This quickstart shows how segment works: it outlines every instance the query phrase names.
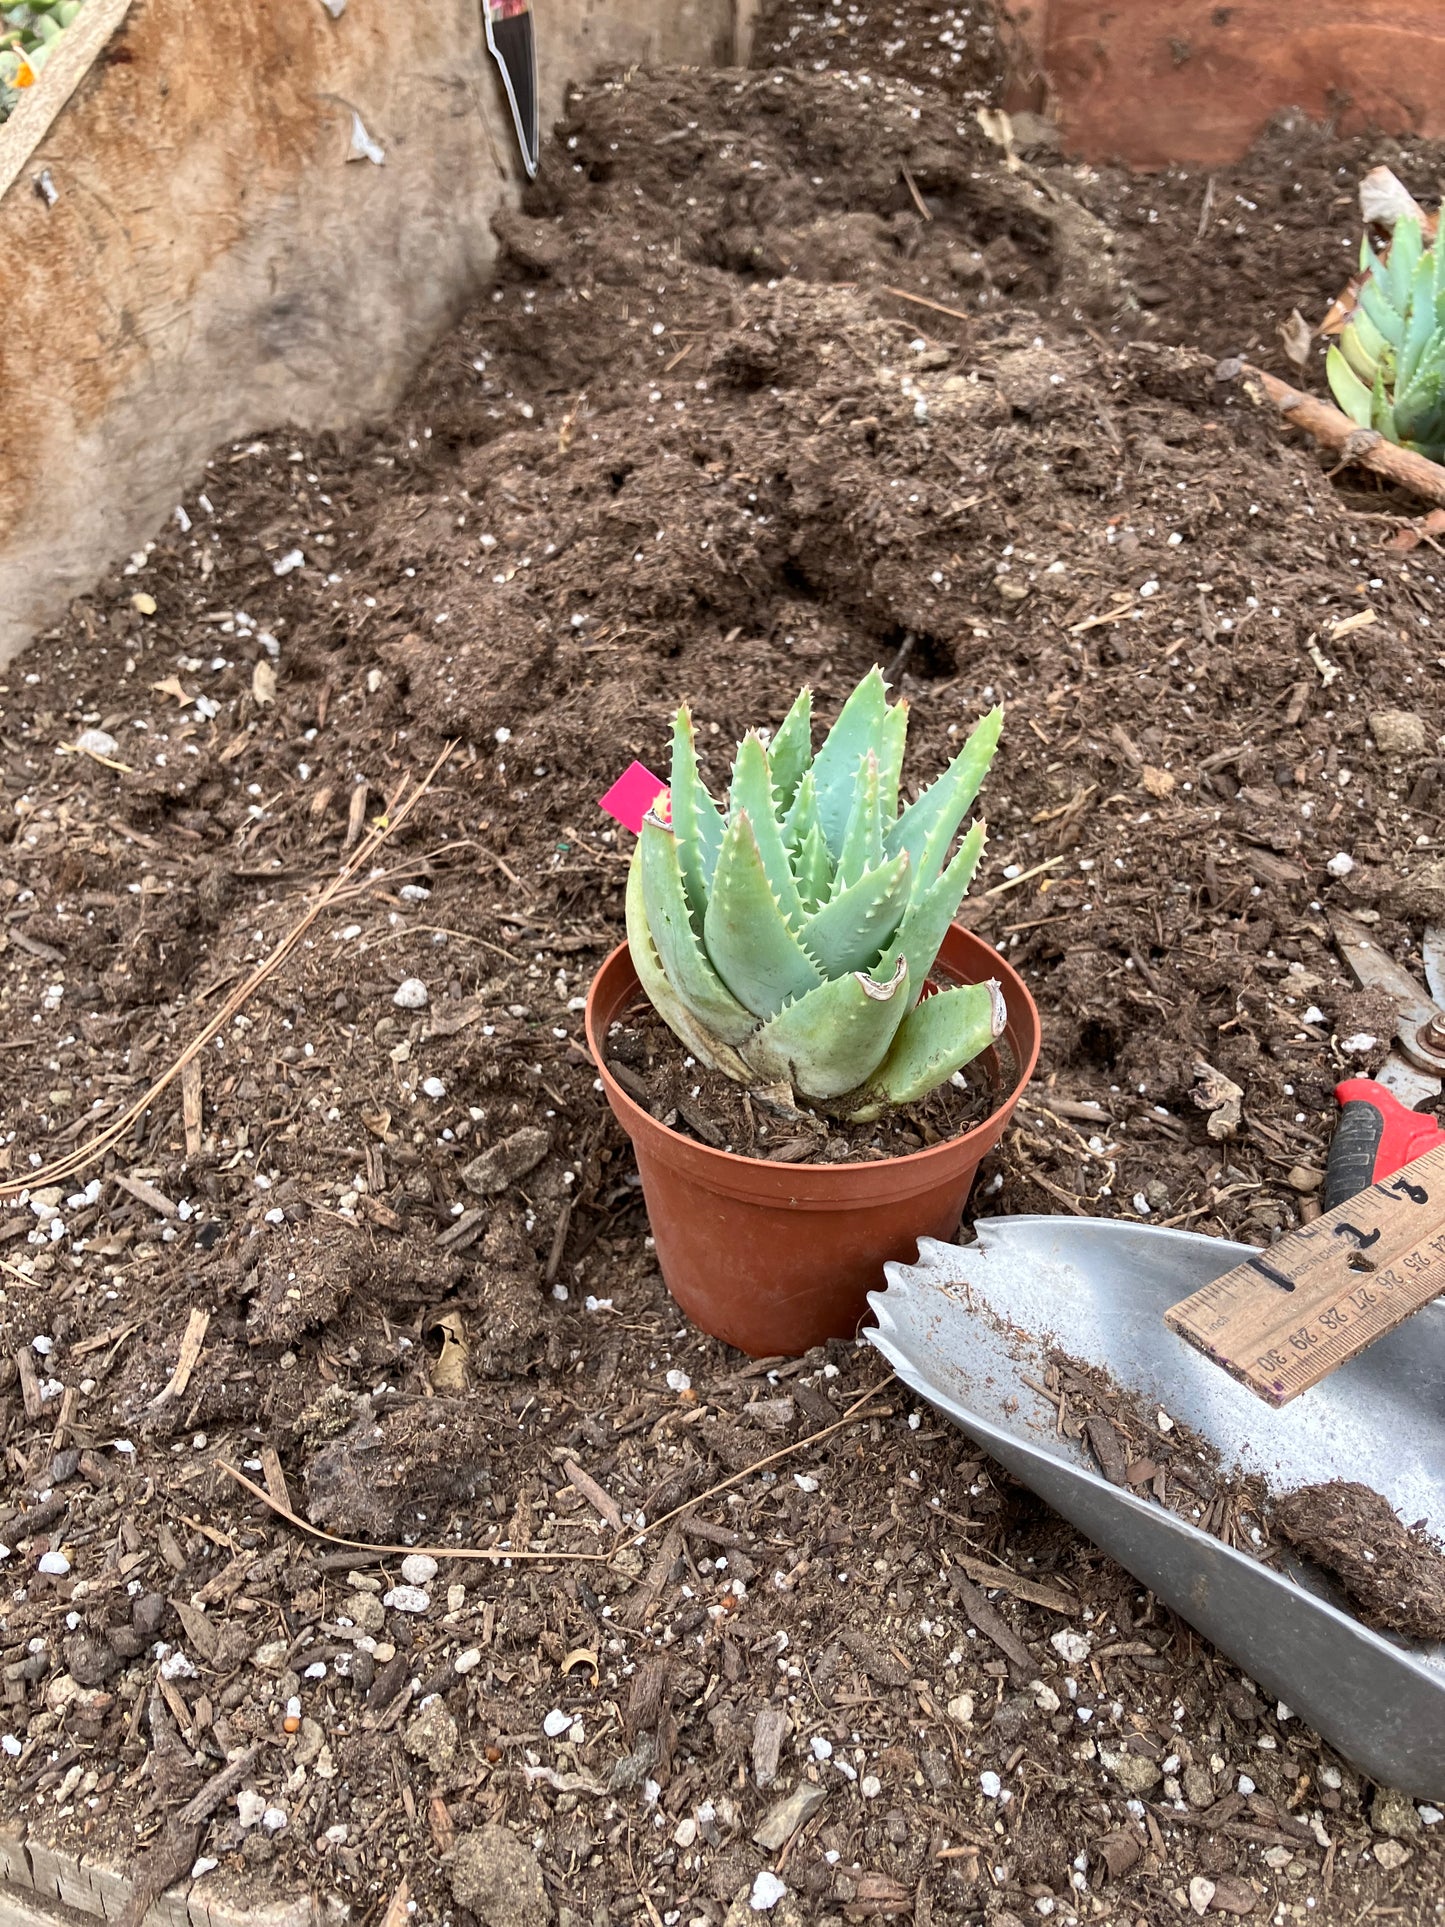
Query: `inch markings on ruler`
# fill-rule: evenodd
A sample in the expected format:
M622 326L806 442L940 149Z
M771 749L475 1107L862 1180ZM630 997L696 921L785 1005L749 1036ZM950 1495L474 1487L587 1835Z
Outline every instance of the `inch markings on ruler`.
M1443 1145L1303 1227L1165 1311L1166 1324L1271 1405L1282 1407L1445 1291L1445 1149Z

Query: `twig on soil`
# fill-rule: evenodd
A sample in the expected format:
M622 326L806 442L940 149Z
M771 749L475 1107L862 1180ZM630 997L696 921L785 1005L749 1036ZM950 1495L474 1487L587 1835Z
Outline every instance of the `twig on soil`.
M890 285L884 284L882 291L896 298L965 323L971 322L972 317L961 311Z
M627 1547L636 1546L654 1532L668 1525L684 1513L691 1511L777 1462L820 1442L850 1425L863 1408L895 1381L895 1374L890 1374L856 1400L839 1420L762 1458L649 1523L626 1542Z
M1042 872L1057 866L1065 860L1063 855L1059 854L1044 860L1010 879L983 892L982 897L992 898L1010 891L1028 881Z
M355 1540L328 1532L300 1517L235 1468L218 1459L216 1467L236 1482L294 1529L337 1546L374 1555L404 1557L423 1553L439 1560L472 1560L550 1563L607 1563L609 1555L561 1550L555 1552L491 1547L486 1548L388 1544Z
M148 1411L155 1411L172 1398L184 1392L196 1363L199 1359L210 1321L210 1312L197 1307L193 1307L184 1333L176 1366L169 1380L147 1407Z
M1323 399L1299 391L1276 376L1242 361L1237 368L1248 384L1257 387L1291 425L1304 429L1324 446L1341 453L1341 467L1352 463L1364 467L1435 506L1445 506L1445 467L1413 451L1399 447L1374 430L1360 428L1348 416ZM1231 369L1232 364L1221 363L1221 370Z
M424 797L454 747L448 742L420 782L413 787L409 773L404 775L383 817L347 859L343 867L220 1010L162 1074L105 1129L65 1157L28 1174L24 1179L0 1183L0 1201L71 1178L114 1146L224 1028L297 947L307 931L362 866L371 861Z

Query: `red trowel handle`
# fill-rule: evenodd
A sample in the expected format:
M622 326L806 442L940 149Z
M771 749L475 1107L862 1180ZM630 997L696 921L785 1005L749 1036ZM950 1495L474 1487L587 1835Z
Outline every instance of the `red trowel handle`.
M1324 1209L1330 1210L1444 1142L1445 1135L1432 1116L1407 1109L1384 1086L1369 1078L1354 1078L1339 1082L1334 1093L1342 1111L1329 1148L1323 1192Z

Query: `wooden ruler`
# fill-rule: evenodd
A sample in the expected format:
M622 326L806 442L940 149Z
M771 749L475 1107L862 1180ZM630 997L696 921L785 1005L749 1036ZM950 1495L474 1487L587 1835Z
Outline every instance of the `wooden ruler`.
M1267 1402L1282 1407L1445 1291L1445 1146L1440 1146L1283 1239L1166 1311L1165 1323Z

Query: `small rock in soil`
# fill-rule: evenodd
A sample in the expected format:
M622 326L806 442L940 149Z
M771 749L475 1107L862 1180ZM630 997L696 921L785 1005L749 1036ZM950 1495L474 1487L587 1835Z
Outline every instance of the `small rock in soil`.
M754 1842L768 1851L780 1850L791 1836L824 1804L827 1797L824 1787L816 1782L803 1781L787 1796L770 1809L752 1835Z
M499 1195L518 1179L533 1170L550 1148L549 1133L537 1126L526 1126L493 1144L464 1167L461 1174L464 1183L476 1196L485 1198Z
M1368 718L1369 728L1378 748L1387 755L1417 754L1426 750L1429 744L1427 727L1423 718L1412 712L1396 709L1388 709L1371 713Z
M1398 1837L1415 1834L1421 1831L1421 1821L1413 1802L1405 1795L1395 1790L1382 1788L1376 1792L1370 1808L1370 1822L1375 1831L1389 1836Z
M457 1755L458 1733L456 1723L441 1698L433 1699L414 1716L405 1729L404 1742L408 1752L423 1760L436 1778L441 1779L451 1770Z
M546 1927L552 1912L535 1857L515 1836L501 1826L489 1825L463 1836L457 1847L449 1875L454 1900L475 1914L484 1927Z
M1125 1751L1112 1765L1112 1770L1119 1783L1131 1794L1141 1796L1157 1785L1162 1776L1159 1767L1153 1762L1141 1755Z
M1259 1898L1249 1881L1239 1876L1226 1873L1215 1875L1211 1911L1244 1917L1254 1913Z
M393 997L393 1005L401 1010L414 1011L425 1009L429 1003L429 993L425 984L418 978L407 978L398 987Z
M754 1726L752 1753L754 1777L759 1788L764 1790L773 1784L777 1777L780 1752L783 1740L788 1730L788 1716L781 1707L765 1706L757 1714Z

